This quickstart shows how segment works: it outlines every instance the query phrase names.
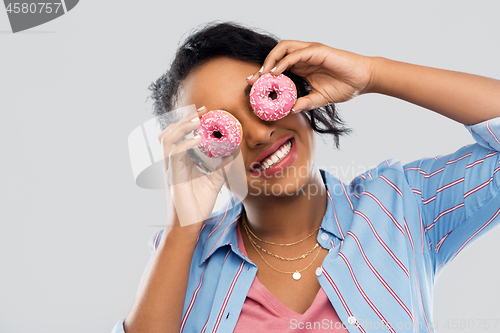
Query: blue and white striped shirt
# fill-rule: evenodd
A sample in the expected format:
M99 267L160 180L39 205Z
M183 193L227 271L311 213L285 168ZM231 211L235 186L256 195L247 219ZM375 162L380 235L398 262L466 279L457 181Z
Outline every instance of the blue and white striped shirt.
M500 117L467 127L477 143L463 147L451 155L423 159L407 164L391 159L358 176L349 184L344 184L325 171L321 171L327 189L328 205L317 238L318 243L324 248L330 250L317 273L319 282L342 321L350 332L367 332L378 329L386 329L392 332L432 332L432 298L434 279L444 266L466 246L500 222L500 158ZM226 209L208 219L202 227L193 257L183 314L181 332L233 332L247 294L258 268L238 250L236 227L243 206L233 198ZM153 255L163 231L159 231L150 243ZM116 325L112 332L124 332L122 319Z

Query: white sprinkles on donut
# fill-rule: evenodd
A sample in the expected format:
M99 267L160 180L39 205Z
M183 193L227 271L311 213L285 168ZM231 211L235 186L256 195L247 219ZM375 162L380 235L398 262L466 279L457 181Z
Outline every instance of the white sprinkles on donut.
M242 134L242 129L238 120L228 112L221 110L213 110L203 115L200 120L201 123L195 134L200 135L202 140L199 146L200 150L206 155L211 158L225 157L231 155L238 147L241 142Z
M261 76L253 85L250 92L250 103L257 116L262 119L268 121L274 121L282 118L289 114L297 98L297 94L295 85L291 79L282 74L276 76L268 73ZM274 100L270 96L271 92L275 92L277 96Z

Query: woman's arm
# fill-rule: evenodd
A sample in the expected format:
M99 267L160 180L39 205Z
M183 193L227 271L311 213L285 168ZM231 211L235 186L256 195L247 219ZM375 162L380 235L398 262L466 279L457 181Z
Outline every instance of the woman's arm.
M124 323L125 333L144 332L179 332L189 276L191 261L195 247L197 237L194 233L185 232L179 228L175 228L163 236L155 253L153 261L144 281L135 303Z
M280 42L269 54L264 63L262 70L247 80L252 85L262 73L279 74L288 69L294 73L305 78L311 87L311 93L298 99L294 107L296 111L313 109L331 103L344 102L360 94L371 93L379 93L402 99L429 109L467 125L478 123L482 121L500 116L500 81L475 75L409 64L378 57L369 57L329 47L323 44L284 40Z
M208 175L202 174L195 166L187 155L187 150L199 144L201 140L199 136L188 139L182 138L200 126L199 116L207 110L200 108L198 113L190 114L178 122L170 125L161 133L158 139L163 147L163 155L165 159L165 182L167 186L166 194L169 214L167 225L172 225L169 231L164 233L154 255L153 260L142 285L136 300L124 324L125 333L143 332L154 333L180 332L181 323L191 264L201 226L209 216L215 204L217 196L225 182L222 172L216 171ZM230 168L230 158L226 157L225 162L229 162L228 168Z
M476 75L415 65L377 57L372 59L372 72L371 81L363 93L375 92L399 98L426 108L466 125L472 125L496 117L500 117L500 81L493 79Z

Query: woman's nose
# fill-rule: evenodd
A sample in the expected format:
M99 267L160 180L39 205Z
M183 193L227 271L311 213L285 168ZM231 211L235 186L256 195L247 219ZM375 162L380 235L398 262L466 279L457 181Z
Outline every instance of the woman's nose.
M251 149L258 148L259 146L266 145L272 142L276 128L275 122L270 121L266 121L259 119L256 115L252 115L254 116L246 119L242 122L243 134L243 142L245 142L248 148Z

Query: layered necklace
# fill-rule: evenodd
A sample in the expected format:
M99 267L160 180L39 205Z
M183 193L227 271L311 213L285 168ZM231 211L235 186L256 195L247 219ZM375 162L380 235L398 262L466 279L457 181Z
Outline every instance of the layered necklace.
M319 230L319 227L307 236L299 241L288 243L281 244L263 240L256 236L250 229L246 221L246 214L242 214L242 225L249 239L251 244L254 248L262 260L272 269L281 273L288 274L292 274L292 278L295 280L299 280L301 277L301 273L310 267L314 263L320 252L318 250L313 260L304 268L299 270L291 271L283 271L276 268L271 265L264 257L260 252L261 251L268 255L272 256L280 260L287 261L293 261L305 258L310 255L319 247L319 243L317 241L313 248L304 254L296 257L283 257L277 254L275 254L261 247L255 240L256 239L261 242L272 245L285 246L292 246L300 243L309 238Z

